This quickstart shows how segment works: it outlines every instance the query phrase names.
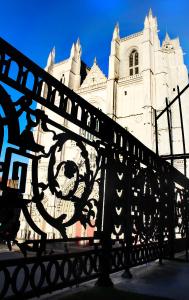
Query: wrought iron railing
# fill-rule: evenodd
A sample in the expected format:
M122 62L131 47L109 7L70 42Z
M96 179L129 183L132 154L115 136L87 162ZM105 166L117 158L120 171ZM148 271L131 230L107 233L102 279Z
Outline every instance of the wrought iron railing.
M5 41L0 38L0 79L2 83L0 90L0 103L1 107L0 130L1 169L2 179L0 186L2 193L0 201L2 226L1 237L9 242L14 239L19 226L18 217L21 211L29 225L41 239L17 244L25 255L31 243L36 250L39 256L22 258L18 260L2 261L0 272L0 298L16 297L20 294L25 294L25 298L75 284L98 277L98 284L111 284L109 273L127 269L156 259L173 258L177 249L188 249L188 207L189 195L188 191L189 181L185 176L149 149L119 125L39 67ZM62 235L62 242L70 241L68 232L70 227L79 223L83 228L92 228L90 240L91 248L82 252L64 253L60 255L44 255L47 235L31 215L34 206L38 216ZM72 215L60 211L56 214L58 203L71 203ZM34 129L49 137L48 147L37 139ZM7 92L10 87L21 93L19 99L14 102ZM45 161L46 167L46 181L41 180L40 167ZM53 212L46 210L46 198L53 199ZM67 149L76 149L72 158ZM7 185L12 180L17 182L16 186ZM82 234L79 240L87 240ZM21 125L25 115L25 126ZM9 224L9 231L5 229ZM34 103L38 104L36 109ZM13 227L15 231L11 234Z
M165 107L162 111L158 112L154 109L155 119L155 125L156 147L156 153L159 154L159 140L158 136L159 132L158 127L159 119L166 115L167 126L169 145L169 154L164 154L160 156L164 158L164 159L169 160L170 160L171 164L173 165L174 160L179 160L183 161L183 171L184 175L187 175L187 160L189 157L189 153L187 153L187 141L185 141L186 137L186 121L184 127L183 113L183 109L181 101L183 95L188 92L189 84L187 84L180 92L179 86L177 86L177 94L170 103L169 101L168 103L168 98L165 99L166 106ZM175 126L175 124L173 124L171 110L176 110L174 105L177 103L178 104L177 127L179 124L180 130L180 138L182 147L181 154L177 149L176 150L174 146L173 131L173 126ZM187 97L182 101L184 105L185 110L186 108L186 103Z

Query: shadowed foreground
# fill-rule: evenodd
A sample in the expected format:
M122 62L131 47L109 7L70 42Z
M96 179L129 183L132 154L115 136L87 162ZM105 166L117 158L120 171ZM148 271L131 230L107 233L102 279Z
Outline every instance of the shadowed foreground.
M160 300L168 300L168 298L156 297L154 296L142 295L128 292L114 288L105 288L95 287L84 291L80 291L71 295L64 296L58 295L60 296L55 298L58 300L73 300L71 299L78 300L99 300L103 298L103 299L114 300Z
M116 300L159 300L188 300L189 290L188 280L189 276L189 271L188 264L185 260L185 253L180 253L174 261L165 260L161 266L158 261L139 266L132 269L133 278L130 279L122 278L122 271L111 275L111 278L114 284L114 287L105 288L94 286L96 279L75 288L55 292L54 294L41 296L41 299L50 300L89 300L99 300L103 299Z

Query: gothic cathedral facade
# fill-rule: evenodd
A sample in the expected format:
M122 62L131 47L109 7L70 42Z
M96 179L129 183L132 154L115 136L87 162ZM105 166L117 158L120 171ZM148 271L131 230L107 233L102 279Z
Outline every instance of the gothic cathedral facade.
M144 27L142 31L120 39L118 23L115 27L112 39L109 60L109 67L108 78L104 75L95 59L92 67L90 69L81 59L81 47L79 39L72 47L69 58L58 63L54 62L54 50L50 53L47 64L46 70L56 78L63 81L65 85L72 89L82 97L109 116L130 132L144 144L148 147L155 151L154 117L153 110L156 109L160 111L165 108L165 102L166 96L170 102L175 97L177 84L181 91L188 83L188 71L184 63L183 56L183 52L178 38L171 39L167 33L161 46L158 34L158 29L157 20L150 10L144 21ZM181 142L179 138L180 134L180 125L176 109L172 114L173 142L174 153L182 153ZM160 154L169 154L169 144L164 142L167 138L167 124L163 120L159 130ZM189 111L189 102L182 100L183 111ZM187 133L187 125L189 120L185 114L184 119L185 130ZM189 141L186 135L186 145L189 145ZM182 167L178 167L182 172Z

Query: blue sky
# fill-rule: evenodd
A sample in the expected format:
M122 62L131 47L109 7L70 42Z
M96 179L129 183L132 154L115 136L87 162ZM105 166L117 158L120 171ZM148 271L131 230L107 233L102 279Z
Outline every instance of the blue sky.
M103 1L89 0L1 0L0 35L10 43L42 67L45 66L48 54L52 47L56 46L56 61L60 61L68 57L72 43L79 37L81 41L82 49L82 59L91 67L95 55L99 64L107 75L108 58L110 50L110 43L114 26L117 21L120 23L120 35L123 37L132 33L142 30L145 16L151 6L154 15L158 17L159 33L161 41L167 30L171 38L180 37L182 47L185 53L185 62L189 68L189 18L188 14L189 8L189 1L185 0L111 0Z

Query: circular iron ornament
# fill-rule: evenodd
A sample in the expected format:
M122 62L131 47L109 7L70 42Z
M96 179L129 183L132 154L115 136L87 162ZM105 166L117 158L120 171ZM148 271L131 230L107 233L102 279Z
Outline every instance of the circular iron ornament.
M32 169L33 185L33 190L34 196L32 201L36 203L36 207L39 213L44 219L49 224L58 230L64 238L67 238L66 228L73 225L79 220L84 227L88 222L89 226L93 225L91 220L94 214L91 210L92 203L88 200L90 194L94 183L94 176L90 168L90 162L88 156L85 144L74 137L70 137L67 133L63 133L56 136L57 141L51 148L48 155L49 159L47 174L47 184L39 182L38 173L37 173L39 161L37 162L33 161ZM42 200L45 200L45 190L50 193L54 200L58 200L71 201L74 205L73 210L73 214L70 218L66 219L67 215L63 213L60 216L56 217L48 212L45 205ZM79 162L75 163L73 160L57 161L57 153L63 150L66 142L71 142L70 141L75 142L75 146L77 149L77 155L79 152ZM70 189L64 193L60 185L62 178L65 178L67 183L71 180ZM80 165L82 161L82 170L81 172ZM81 194L77 192L81 190ZM83 189L80 189L81 185Z
M93 258L94 264L94 270L96 273L100 272L100 258L99 254L95 254Z
M75 257L72 265L73 270L72 268L74 278L77 280L79 279L81 275L83 270L82 265L82 258L80 257Z
M75 201L81 199L74 195L81 181L84 181L85 185L84 189L83 194L86 193L86 189L90 184L90 164L87 151L83 143L77 140L72 138L66 134L61 134L57 142L51 149L50 159L49 163L48 172L48 178L49 188L52 194L58 198L63 200L76 202ZM62 150L64 145L67 141L75 141L77 147L81 150L80 154L84 160L86 169L85 176L80 177L79 170L79 166L73 161L69 160L60 162L56 167L56 154ZM59 188L58 177L60 172L63 172L65 177L69 179L74 179L75 182L73 188L67 193L69 194L64 194Z
M112 261L112 265L115 269L119 268L120 264L120 260L119 253L116 251L115 251L113 252L112 253L111 257Z
M137 254L137 259L140 260L141 255L142 257L142 252L140 248L136 248Z
M52 286L56 284L59 278L60 272L59 265L58 261L52 260L54 261L49 262L47 266L46 277L48 285ZM53 270L53 265L55 268L55 272L51 270ZM51 274L53 274L53 279L52 281Z
M84 257L84 259L83 270L86 275L90 275L92 273L93 269L93 257L91 255L87 255L87 253Z
M62 281L66 283L68 283L70 280L72 273L72 261L68 258L66 259L64 259L61 264L60 267L60 276Z
M46 276L46 272L45 265L41 262L42 263L38 262L39 263L35 263L32 267L30 274L30 283L33 291L34 290L38 292L40 292L40 290L45 280ZM35 278L37 277L36 274L39 274L39 267L41 271L40 273L40 277L37 284L36 285Z
M160 208L157 202L157 198L159 198L160 188L160 181L157 175L150 169L146 168L142 168L135 177L134 182L135 186L139 192L138 193L138 204L137 202L138 207L139 215L135 215L133 218L135 227L134 232L138 236L141 243L142 243L151 239L156 241L158 233L159 221L158 216Z
M14 271L12 277L12 289L13 291L16 295L24 293L25 289L26 290L29 280L29 271L28 266L24 265L19 265L21 266L17 266ZM24 279L21 281L20 277L19 279L19 274L21 270L24 270ZM17 286L17 283L21 284L21 286L18 290Z
M0 299L4 299L4 297L6 294L9 288L10 280L10 274L8 269L6 268L0 268L0 274L3 273L4 273L3 279L4 277L4 282L2 290L0 290ZM2 279L2 276L1 277Z
M131 255L133 264L135 265L136 263L136 252L134 250Z

